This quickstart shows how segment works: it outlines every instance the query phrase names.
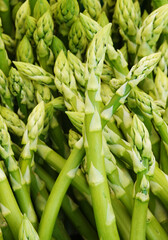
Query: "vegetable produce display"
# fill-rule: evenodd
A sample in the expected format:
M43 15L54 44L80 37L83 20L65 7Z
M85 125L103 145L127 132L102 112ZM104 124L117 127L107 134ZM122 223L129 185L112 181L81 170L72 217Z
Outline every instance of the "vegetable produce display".
M168 240L168 0L91 0L0 0L0 240L99 240Z

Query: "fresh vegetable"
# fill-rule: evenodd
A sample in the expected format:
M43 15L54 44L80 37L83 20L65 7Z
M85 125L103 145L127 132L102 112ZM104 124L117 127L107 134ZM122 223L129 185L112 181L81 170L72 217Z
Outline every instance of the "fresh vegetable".
M131 0L31 0L0 0L0 164L0 239L5 240L21 239L60 240L81 239L120 240L168 240L168 232L168 116L168 1L164 0L155 1Z

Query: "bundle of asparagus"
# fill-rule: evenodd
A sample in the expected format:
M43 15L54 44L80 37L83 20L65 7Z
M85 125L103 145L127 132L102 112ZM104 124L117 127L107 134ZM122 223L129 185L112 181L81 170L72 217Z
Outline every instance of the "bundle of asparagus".
M129 240L168 240L168 235L168 120L167 116L168 88L168 1L108 0L49 0L26 0L18 1L0 0L0 7L0 158L0 240L68 240L72 239Z

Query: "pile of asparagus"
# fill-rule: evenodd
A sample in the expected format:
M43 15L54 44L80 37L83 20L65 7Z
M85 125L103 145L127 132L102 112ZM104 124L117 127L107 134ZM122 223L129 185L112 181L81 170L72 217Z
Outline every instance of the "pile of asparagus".
M168 48L168 0L155 1L129 0L22 0L0 0L0 167L0 240L68 240L72 239L103 240L168 240L168 235Z

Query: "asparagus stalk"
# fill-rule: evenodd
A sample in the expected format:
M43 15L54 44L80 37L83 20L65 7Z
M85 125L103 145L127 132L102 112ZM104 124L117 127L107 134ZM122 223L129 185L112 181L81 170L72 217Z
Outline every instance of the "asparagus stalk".
M136 169L134 167L134 170L137 174L137 178L135 186L135 196L133 212L131 228L131 235L130 239L146 239L146 226L147 212L149 200L149 189L150 185L149 181L149 177L154 174L154 172L155 160L152 152L151 143L149 138L149 134L144 124L140 121L136 115L134 115L133 120L131 131L132 141L133 139L135 149L140 155L140 162ZM141 215L137 218L137 215L140 211Z
M102 129L100 115L100 109L102 101L100 95L100 76L102 72L104 58L106 49L105 44L109 36L111 24L107 25L98 32L93 39L89 47L87 54L86 71L87 87L85 95L85 113L83 134L84 136L84 146L86 151L88 174L88 181L91 194L94 213L99 236L100 239L110 239L112 233L114 239L119 239L116 222L111 203L105 170L104 159L104 154L102 151L103 147L102 142ZM101 211L99 210L101 205ZM99 202L96 200L99 199Z
M25 24L26 19L27 15L30 15L31 13L30 4L29 6L29 2L30 1L26 0L20 7L16 14L15 23L16 30L15 34L15 38L18 40L21 40L23 36L24 36L26 31Z
M28 217L35 227L37 227L37 217L32 204L30 196L28 193L24 180L17 162L16 161L11 147L11 143L10 136L7 130L7 128L5 122L1 116L0 115L1 123L0 129L1 135L1 140L0 142L1 146L0 150L2 158L4 159L5 165L8 171L10 179L11 184L19 205L23 213L26 213Z
M42 101L35 107L29 116L24 134L22 138L22 144L24 145L22 151L20 155L19 163L21 171L25 180L26 183L29 187L31 180L30 174L31 172L31 167L33 166L34 162L34 152L35 152L37 148L37 144L38 138L41 133L43 129L44 122L45 110L44 102Z
M32 46L30 42L29 41L29 40L25 34L24 36L20 42L19 43L17 47L16 54L16 59L17 61L21 61L30 63L34 63L34 55Z
M6 176L3 169L1 162L0 165L0 193L1 191L0 198L1 210L3 215L8 223L13 235L16 240L18 239L19 230L21 225L22 219L22 214L19 208L12 191Z
M83 236L88 239L97 239L97 236L93 229L89 223L80 210L78 206L73 200L71 197L66 194L63 199L62 204L62 208L65 213L71 221L79 233ZM41 178L42 179L44 180L49 191L52 191L52 189L54 185L54 181L52 178L45 170L38 166L36 166L35 170Z
M155 53L143 58L136 64L132 67L129 73L126 78L126 82L119 88L109 102L104 108L101 114L103 127L104 126L115 112L120 105L124 103L132 88L136 86L138 84L150 73L151 73L154 68L158 62L160 58L161 54L159 53Z
M56 181L47 201L46 205L41 218L39 228L39 235L41 240L44 239L46 240L51 238L52 233L54 225L56 219L64 196L71 182L74 177L80 163L83 158L84 152L85 151L81 151L83 143L83 140L80 140L75 146L74 151L72 151L61 172ZM47 225L48 219L50 219L50 223L48 224ZM62 188L59 187L62 186ZM54 197L57 196L56 198Z
M62 36L67 36L71 26L76 19L79 13L79 5L77 0L61 0L63 1L59 1L59 2L52 5L53 18L55 22L58 26L58 30Z

